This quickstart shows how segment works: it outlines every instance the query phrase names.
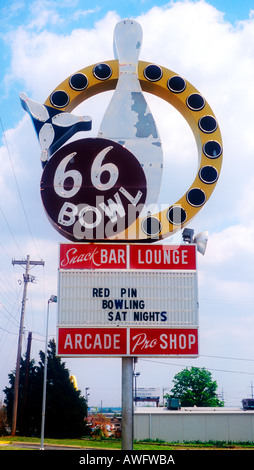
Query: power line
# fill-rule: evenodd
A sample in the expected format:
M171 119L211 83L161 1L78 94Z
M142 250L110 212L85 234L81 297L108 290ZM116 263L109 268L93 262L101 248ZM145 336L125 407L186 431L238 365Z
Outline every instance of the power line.
M156 362L156 360L140 358L140 361L148 362L152 362L157 364L161 364L179 367L181 366L184 367L190 367L190 365L183 364L179 364L167 362L163 362L158 360ZM237 374L252 375L252 376L254 375L254 371L252 372L237 371L231 370L220 369L210 368L209 366L209 370L218 372L231 373Z
M24 215L28 228L31 238L38 256L40 259L40 256L34 239L30 225L28 219L23 201L19 187L14 168L12 160L7 141L2 121L1 117L0 116L0 121L2 129L5 144L10 163L14 179L19 197L22 208ZM6 222L7 222L5 217L4 217Z
M3 309L7 312L10 317L12 317L12 318L15 322L17 327L18 323L19 324L18 320L13 316L15 315L12 315L12 313L8 311L8 309L2 304L1 303L1 307L3 307ZM6 316L5 312L1 312L5 315L5 317L9 319L10 318Z
M10 334L18 335L18 333L16 332L12 332L4 328L3 329L0 325L0 328L1 330Z
M10 226L8 222L1 206L0 205L0 210L3 218L13 239L16 246L18 250L21 255L22 257L23 255L22 251L18 243Z
M3 252L6 256L8 259L12 259L12 255L11 257L10 254L7 253L6 248L6 247L1 244L3 243L0 243L0 248L1 248Z
M211 358L222 359L235 360L242 361L247 362L245 361L254 362L254 359L246 358L239 358L224 356L207 355L199 355L199 357L206 357Z

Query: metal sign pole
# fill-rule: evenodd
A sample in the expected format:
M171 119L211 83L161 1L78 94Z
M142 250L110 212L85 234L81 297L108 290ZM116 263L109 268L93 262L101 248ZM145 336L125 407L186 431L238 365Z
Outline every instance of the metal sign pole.
M123 357L122 360L122 450L133 450L133 357Z

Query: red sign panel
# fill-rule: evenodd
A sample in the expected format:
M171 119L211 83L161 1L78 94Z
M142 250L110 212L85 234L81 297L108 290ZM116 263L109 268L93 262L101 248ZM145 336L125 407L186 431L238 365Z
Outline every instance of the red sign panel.
M60 244L60 269L126 269L127 265L127 245L122 245L114 244L116 245L98 244L80 244Z
M124 269L147 270L196 270L196 249L195 245L149 245L97 244L60 244L60 269Z
M171 270L196 270L196 250L195 245L181 245L177 246L171 245L159 245L130 245L130 268L132 269Z
M181 328L113 328L60 328L58 330L58 355L70 357L81 356L148 356L198 356L198 330L194 328L185 329Z
M119 356L126 355L127 349L127 329L115 329L113 330L109 328L59 328L58 333L58 355L75 356L88 356L93 355L102 356Z
M198 329L187 329L145 328L130 328L130 355L180 355L198 355Z

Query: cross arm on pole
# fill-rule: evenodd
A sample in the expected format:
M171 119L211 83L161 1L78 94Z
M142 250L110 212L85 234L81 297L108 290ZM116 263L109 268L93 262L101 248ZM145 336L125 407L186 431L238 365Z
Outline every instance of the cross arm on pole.
M12 260L12 264L15 265L15 264L18 265L27 265L28 260ZM30 267L32 264L33 266L40 265L44 266L45 264L45 262L41 260L42 261L30 261L29 259L29 263Z

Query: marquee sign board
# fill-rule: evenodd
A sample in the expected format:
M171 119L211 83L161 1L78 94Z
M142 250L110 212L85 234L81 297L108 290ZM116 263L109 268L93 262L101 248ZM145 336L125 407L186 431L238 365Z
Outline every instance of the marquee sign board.
M197 283L196 252L194 245L175 247L141 243L161 240L184 228L205 204L216 186L221 171L223 146L218 122L208 103L199 91L183 77L160 65L139 60L142 38L142 28L135 20L126 19L117 23L114 32L114 49L115 59L93 64L74 73L57 86L42 105L31 99L24 93L20 94L21 104L30 115L41 146L41 161L43 169L40 186L42 202L49 220L56 230L74 244L62 244L60 250L59 285L58 353L62 355L185 355L198 355ZM162 145L156 123L146 100L145 92L153 94L166 101L180 112L190 126L197 144L198 171L192 184L178 201L171 201L161 210L156 207L159 195L164 163ZM101 123L97 136L85 138L85 132L92 129L92 117L75 115L71 112L89 97L110 90L114 91Z
M181 356L196 357L198 353L198 318L196 249L193 245L178 247L139 244L164 239L185 227L209 199L217 183L221 171L223 146L218 122L208 103L198 90L185 79L169 69L153 63L138 60L142 43L142 28L135 20L126 19L117 23L114 32L114 47L115 59L93 64L74 73L57 86L43 104L33 101L24 93L20 94L21 104L30 115L41 146L41 161L43 169L40 186L42 202L50 222L59 233L76 244L61 246L59 273L57 355L69 357L86 357ZM166 101L180 112L190 126L197 144L198 170L193 182L178 201L170 201L161 210L156 205L159 197L164 163L162 145L156 124L143 92L154 94ZM82 138L77 133L89 131L92 126L92 118L88 116L76 116L71 113L78 105L94 95L110 90L114 91L96 137ZM124 381L122 404L124 419L129 426L123 427L122 449L131 449L132 410L132 383L130 371L133 366L132 360L122 360Z
M198 314L196 252L196 245L157 245L79 244L60 244L58 309L58 354L62 356L158 356L162 355L179 356L196 356L198 352Z

